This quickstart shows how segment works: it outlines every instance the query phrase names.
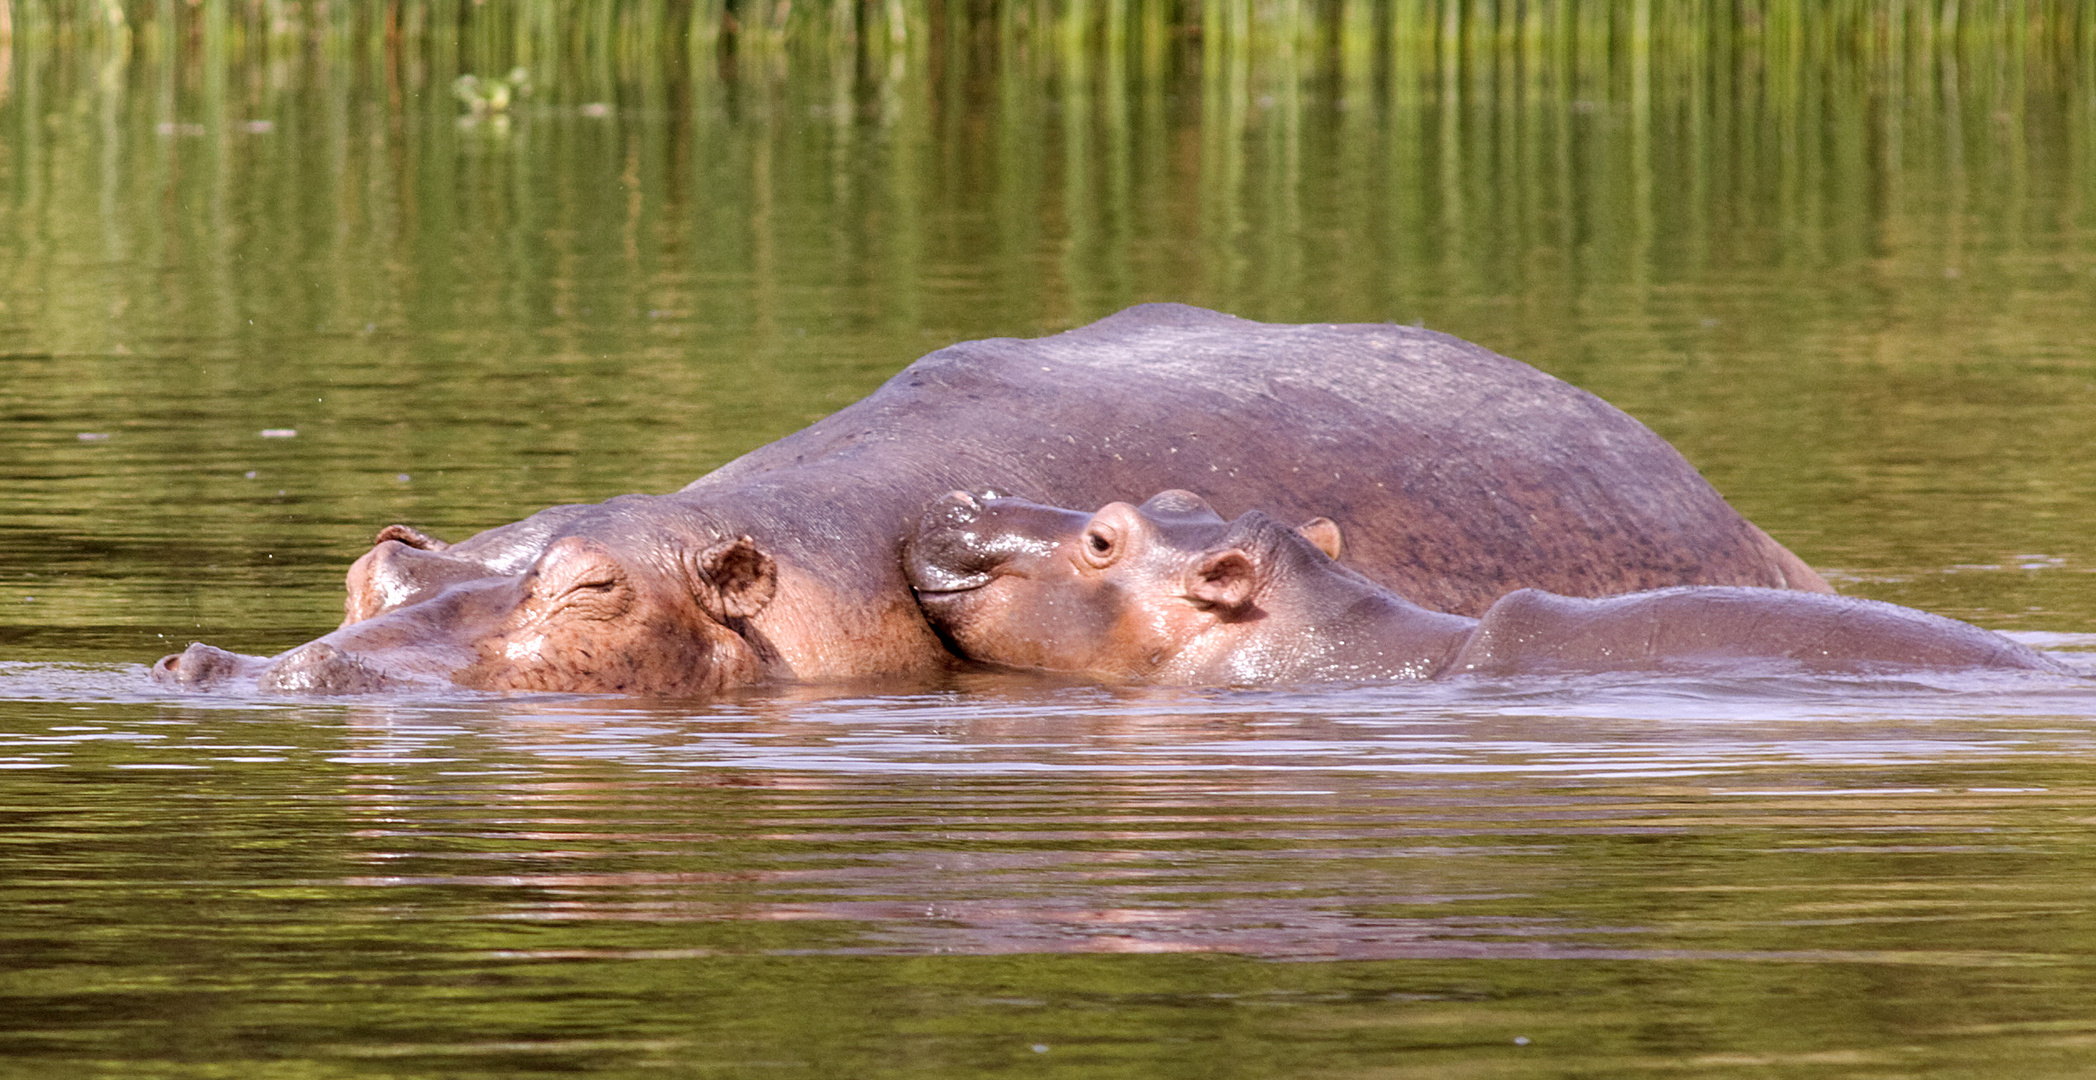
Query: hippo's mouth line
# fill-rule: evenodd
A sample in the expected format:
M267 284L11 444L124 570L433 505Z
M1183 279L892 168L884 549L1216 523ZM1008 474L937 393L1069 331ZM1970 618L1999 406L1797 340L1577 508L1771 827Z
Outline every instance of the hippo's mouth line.
M998 568L965 573L910 574L912 592L920 601L934 603L953 598L962 597L981 590L1007 574Z
M943 588L929 588L913 586L913 590L919 600L936 602L943 599L964 595L979 590L988 584L988 578L980 582L963 586Z
M975 593L1003 579L1030 576L1023 570L1005 561L988 566L964 571L920 566L905 569L905 577L916 597L921 601L934 603Z

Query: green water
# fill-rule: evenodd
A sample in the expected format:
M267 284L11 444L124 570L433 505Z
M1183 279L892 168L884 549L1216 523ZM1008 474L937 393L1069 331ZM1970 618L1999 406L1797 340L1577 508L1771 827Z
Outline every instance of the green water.
M0 53L0 1076L614 1076L2072 1076L2096 1065L2095 694L2082 678L1626 681L1160 694L977 678L889 693L763 692L712 705L529 698L342 702L183 697L149 687L139 666L192 640L275 653L336 623L345 567L393 520L454 539L556 503L667 489L856 399L917 355L962 338L1053 333L1143 300L1182 300L1271 321L1413 321L1478 341L1598 392L1670 437L1739 508L1847 590L2010 630L2087 668L2096 623L2096 24L2064 4L1914 5L1738 6L1754 19L1699 23L1693 5L1250 5L1199 12L1101 2L1084 23L893 4L847 46L756 26L728 45L657 5L549 45L538 9L408 4L397 40L355 7L323 33L289 4L130 5L121 33L6 0L16 36ZM534 90L503 115L470 116L450 80L532 61Z

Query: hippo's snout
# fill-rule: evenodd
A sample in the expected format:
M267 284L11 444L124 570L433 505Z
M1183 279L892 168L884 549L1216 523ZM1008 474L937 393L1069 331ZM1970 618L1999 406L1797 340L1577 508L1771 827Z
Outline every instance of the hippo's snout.
M1018 572L1017 568L1051 556L1060 542L1081 532L1089 515L1038 504L990 490L976 494L956 490L932 503L920 519L918 528L904 548L904 572L919 595L964 592L980 588L999 575Z
M268 663L267 658L232 652L202 643L192 643L185 651L163 657L152 668L151 677L157 682L191 690L204 690L216 688L234 680L259 674Z
M193 643L184 652L165 656L152 667L153 680L188 690L214 690L243 679L252 679L262 691L305 693L365 693L391 688L400 682L325 641L316 641L273 659L232 652L201 643Z
M259 681L260 689L276 692L319 694L355 694L370 693L397 687L398 680L323 640L313 642L282 655L262 673Z
M904 551L905 572L913 588L921 593L962 591L979 587L990 579L989 571L998 560L992 556L979 528L984 512L984 500L969 492L954 490L928 506Z

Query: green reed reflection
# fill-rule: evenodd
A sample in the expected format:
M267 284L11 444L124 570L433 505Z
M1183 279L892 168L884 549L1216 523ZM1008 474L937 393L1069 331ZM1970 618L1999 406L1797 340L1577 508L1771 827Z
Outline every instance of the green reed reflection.
M2060 197L2071 228L2085 229L2096 17L2075 3L1633 3L1087 2L606 3L169 4L8 0L11 179L19 209L39 211L40 179L100 173L100 185L69 186L75 213L129 213L141 180L195 181L198 164L227 182L180 212L229 210L253 134L297 135L331 150L299 179L352 185L333 206L347 228L529 229L546 223L431 204L437 192L529 200L542 193L516 163L574 169L560 133L512 131L529 117L612 117L626 143L592 160L641 196L615 230L630 264L677 256L673 232L717 208L728 233L704 233L772 301L806 263L855 262L885 311L911 311L929 273L914 225L930 200L991 194L989 227L1037 327L1085 319L1167 283L1269 317L1408 316L1435 294L1541 297L1619 285L1648 307L1654 290L1733 260L1794 265L1912 254L1951 270L1991 239L2020 250L2041 239L2015 222ZM497 79L516 68L530 73L530 107L475 118L450 99L457 78ZM830 232L828 253L800 252L774 226L862 212L877 216ZM540 272L515 246L481 264L485 276Z

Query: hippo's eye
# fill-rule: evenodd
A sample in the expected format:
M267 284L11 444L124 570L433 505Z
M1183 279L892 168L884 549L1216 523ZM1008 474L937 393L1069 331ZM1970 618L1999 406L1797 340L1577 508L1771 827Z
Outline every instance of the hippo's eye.
M588 567L571 579L552 585L546 611L565 613L565 617L589 619L612 619L623 613L631 605L631 597L623 587L623 579L609 567Z
M614 555L598 543L578 537L566 537L550 544L536 565L529 570L527 587L533 599L532 609L542 617L606 619L618 616L632 604L632 578Z
M1115 555L1115 538L1110 532L1094 527L1086 531L1083 537L1083 552L1087 562L1102 567L1108 564Z

